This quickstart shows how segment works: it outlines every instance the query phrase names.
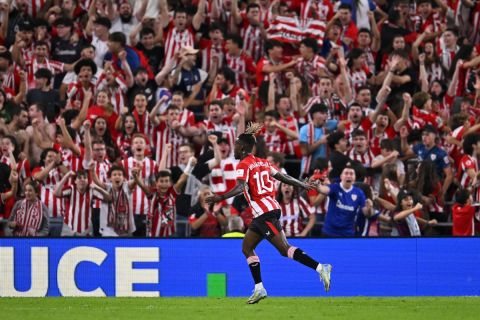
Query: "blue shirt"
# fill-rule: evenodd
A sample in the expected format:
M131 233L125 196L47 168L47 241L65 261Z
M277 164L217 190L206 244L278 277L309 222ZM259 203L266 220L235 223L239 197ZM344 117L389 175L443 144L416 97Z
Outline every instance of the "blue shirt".
M126 59L129 65L132 72L133 73L137 70L140 65L140 59L138 55L135 50L130 47L126 46L124 50L126 51L127 55L126 54ZM104 59L105 61L109 61L113 59L113 56L111 52L107 52L105 55ZM117 67L119 69L121 69L121 63L120 59L114 59Z
M443 169L450 167L450 162L447 155L446 151L435 145L435 146L428 150L425 145L420 143L413 146L413 152L422 160L430 160L435 164L437 172L440 178L444 176Z
M357 8L355 5L353 0L341 0L341 4L347 4L351 6L352 10L352 19L355 23L356 22ZM369 5L368 11L375 11L376 9L376 5L372 0L368 0L368 7ZM364 11L367 12L367 10ZM360 5L362 5L361 3Z
M328 195L329 199L329 203L324 225L323 228L323 233L333 236L354 236L355 232L354 225L357 212L364 208L366 200L364 193L360 188L353 186L349 190L345 190L339 183L329 185L330 191Z

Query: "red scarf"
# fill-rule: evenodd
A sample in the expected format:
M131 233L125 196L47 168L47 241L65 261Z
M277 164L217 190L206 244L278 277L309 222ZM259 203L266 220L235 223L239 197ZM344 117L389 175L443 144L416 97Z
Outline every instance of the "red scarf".
M112 197L112 203L110 203L109 208L107 220L107 226L113 228L118 235L122 235L127 234L130 228L129 210L129 206L128 197L124 191L122 186L120 190L116 192L112 189L111 193ZM117 197L114 195L117 194Z
M17 227L15 231L13 232L14 236L36 236L38 231L40 228L43 216L42 204L40 200L38 199L33 202L28 201L25 199L21 201L20 208L16 211L15 220Z

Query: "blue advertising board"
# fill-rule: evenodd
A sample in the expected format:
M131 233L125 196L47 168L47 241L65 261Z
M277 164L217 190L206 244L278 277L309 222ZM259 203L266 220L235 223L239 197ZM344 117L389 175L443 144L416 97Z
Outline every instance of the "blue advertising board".
M248 296L254 287L246 261L241 252L241 240L235 239L97 239L75 238L53 239L24 239L2 238L0 242L0 296L207 296L211 275L221 275L224 282L226 296ZM451 296L480 294L480 238L442 238L372 239L291 239L291 244L297 246L322 263L329 263L333 265L331 296ZM268 242L263 241L256 252L260 258L263 282L270 296L326 296L316 272L296 262L280 256Z

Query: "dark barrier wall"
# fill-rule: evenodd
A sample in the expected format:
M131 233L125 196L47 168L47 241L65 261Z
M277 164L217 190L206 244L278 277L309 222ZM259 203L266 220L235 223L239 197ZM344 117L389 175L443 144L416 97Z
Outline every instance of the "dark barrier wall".
M0 296L224 296L248 296L253 288L253 283L245 260L241 253L241 240L226 240L211 239L200 240L72 239L0 239ZM332 285L329 296L405 296L426 295L431 296L480 295L480 238L414 239L311 239L291 240L292 244L298 246L323 263L327 262L333 264ZM316 272L277 254L273 247L265 242L260 245L257 251L260 258L264 284L270 296L324 296L323 287Z

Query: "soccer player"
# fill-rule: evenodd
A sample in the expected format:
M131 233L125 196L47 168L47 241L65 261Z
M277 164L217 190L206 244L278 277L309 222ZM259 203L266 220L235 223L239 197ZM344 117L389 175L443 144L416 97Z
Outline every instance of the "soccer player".
M247 231L242 246L242 251L247 259L255 284L255 288L251 297L247 300L247 304L254 304L267 297L267 293L262 283L260 269L260 261L254 250L259 243L266 237L278 251L281 255L295 260L317 271L327 292L330 287L330 275L332 266L328 264L321 264L314 260L300 249L290 245L287 240L279 222L281 213L279 204L275 199L274 183L272 177L284 183L306 189L312 189L312 184L302 182L278 171L265 159L255 157L252 152L256 143L255 134L261 130L261 125L253 123L237 138L234 148L234 157L240 161L237 167L237 184L234 189L222 195L214 195L206 198L206 202L211 205L237 195L243 192L252 210L254 218Z

